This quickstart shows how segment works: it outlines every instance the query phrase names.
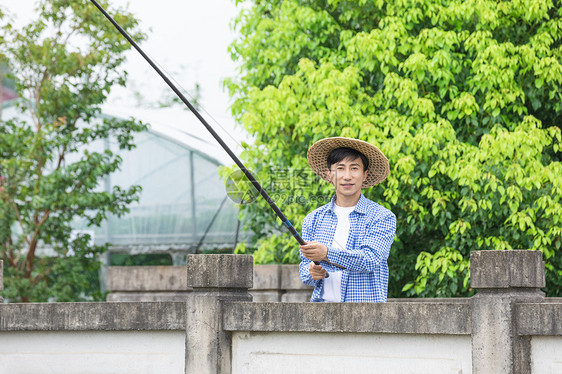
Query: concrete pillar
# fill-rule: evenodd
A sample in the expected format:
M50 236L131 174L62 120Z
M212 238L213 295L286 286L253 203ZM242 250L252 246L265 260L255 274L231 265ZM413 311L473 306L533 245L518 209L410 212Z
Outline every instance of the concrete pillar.
M478 293L471 298L472 352L472 372L480 374L525 374L530 373L530 337L518 336L516 322L514 318L514 303L519 302L536 302L544 299L544 293L539 289L545 286L544 265L540 251L517 250L503 251L487 250L471 252L471 287L478 289Z
M247 292L253 285L253 257L249 255L230 255L189 255L187 260L187 286L192 288L193 292L187 295L186 342L186 361L185 370L186 374L225 374L231 372L231 336L222 330L222 301L252 301L251 295Z

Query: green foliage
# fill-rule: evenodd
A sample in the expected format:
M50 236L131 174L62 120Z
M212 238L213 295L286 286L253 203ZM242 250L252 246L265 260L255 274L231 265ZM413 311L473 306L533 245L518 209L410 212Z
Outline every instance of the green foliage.
M145 126L131 121L95 120L113 84L125 84L125 73L119 70L129 45L89 1L43 0L38 5L39 19L17 31L6 23L1 29L6 42L1 44L1 54L5 56L17 91L21 98L16 104L20 117L0 121L0 255L5 265L5 296L8 301L85 300L102 297L91 283L100 265L97 256L106 250L105 246L92 245L88 234L73 235L70 223L75 218L82 217L91 225L98 225L110 214L121 215L128 211L127 205L139 198L139 188L135 186L127 190L116 187L110 193L100 188L102 180L120 166L121 158L109 150L95 151L88 146L104 139L111 139L119 149L132 149L133 132L145 130ZM137 21L127 12L121 9L114 12L116 20L138 40L144 37L136 31Z
M115 253L110 255L110 262L109 260L111 266L168 266L173 265L172 259L169 254L142 254L134 255Z
M232 109L238 120L255 139L255 144L246 147L241 157L260 180L274 183L281 169L291 175L307 170L306 151L314 141L331 136L357 137L379 146L392 163L389 180L364 192L366 196L391 209L397 216L397 232L390 259L390 296L469 296L469 255L472 250L532 249L542 251L546 260L548 296L562 296L560 248L562 244L562 168L561 164L562 80L562 1L414 0L385 1L303 0L256 2L241 12L237 23L241 37L231 46L232 57L240 63L242 75L226 83L236 100ZM241 214L256 237L252 247L239 247L237 252L254 253L258 262L298 262L298 247L293 238L281 229L281 225L263 200L243 206ZM291 178L282 186L274 186L278 196L274 200L298 229L305 215L328 198L333 188L312 175ZM295 189L295 183L305 187Z

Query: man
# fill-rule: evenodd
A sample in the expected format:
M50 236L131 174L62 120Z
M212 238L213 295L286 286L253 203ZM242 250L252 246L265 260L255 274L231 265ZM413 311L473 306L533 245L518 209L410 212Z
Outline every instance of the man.
M320 140L311 146L307 155L308 163L317 175L334 185L335 193L331 202L309 213L303 222L302 237L308 244L300 246L301 253L300 274L302 282L315 287L311 298L311 302L387 302L388 270L387 260L396 229L396 217L391 211L364 197L361 190L377 184L386 179L389 173L389 163L383 153L376 147L364 141L349 138L335 137ZM314 261L321 263L315 266Z

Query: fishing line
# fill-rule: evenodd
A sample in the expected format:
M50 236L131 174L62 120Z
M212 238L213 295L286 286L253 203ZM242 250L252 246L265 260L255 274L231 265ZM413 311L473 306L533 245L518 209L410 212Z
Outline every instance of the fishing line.
M188 96L192 101L195 101L195 97L189 93L189 90L186 90L178 81L173 74L170 74L168 70L151 55L148 53L145 54L150 57L150 58L166 75L170 77L170 80L174 82L175 85L179 87L184 95ZM243 148L239 141L221 125L220 122L213 117L201 102L197 102L198 110L206 114L206 116L212 120L220 129L222 129L225 134L235 143L242 148Z
M189 91L185 89L179 81L175 78L174 74L172 74L155 58L148 51L143 52L149 57L160 70L164 72L175 85L181 89L183 95L187 96L193 103L196 99ZM221 124L205 107L201 102L197 102L198 110L206 114L223 132L235 143L242 148L242 146L234 136L230 134L228 130L224 128ZM193 134L185 132L184 133L193 137ZM174 127L164 124L167 127L172 128ZM203 139L199 139L205 142L207 141Z
M105 10L96 0L90 0L98 9L139 53L161 77L172 90L200 121L232 159L274 211L281 221L287 228L299 244L303 245L307 244L285 216L251 173L238 158L199 112L187 99L183 94L159 68L152 60L137 44L128 34ZM319 261L314 261L315 264L319 265Z

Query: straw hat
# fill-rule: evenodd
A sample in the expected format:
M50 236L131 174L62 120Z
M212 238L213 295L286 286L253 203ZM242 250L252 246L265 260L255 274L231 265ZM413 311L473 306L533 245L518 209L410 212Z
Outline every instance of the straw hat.
M307 154L307 159L310 166L316 174L326 181L330 182L327 175L327 158L331 151L338 148L345 147L354 149L366 156L369 161L368 172L367 178L360 187L365 188L373 186L385 180L389 174L389 164L388 160L380 150L376 146L361 140L342 137L332 137L319 140L310 147Z

